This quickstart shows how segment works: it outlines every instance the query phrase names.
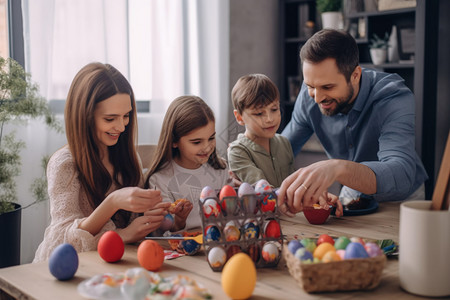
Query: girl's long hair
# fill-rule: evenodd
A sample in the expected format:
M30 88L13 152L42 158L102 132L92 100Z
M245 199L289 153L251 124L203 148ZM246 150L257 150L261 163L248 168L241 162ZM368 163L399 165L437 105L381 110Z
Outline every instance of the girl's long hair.
M124 76L115 68L109 64L91 63L82 68L74 78L69 91L65 107L65 126L68 143L71 153L75 162L82 188L84 189L93 208L98 207L105 197L113 182L119 187L136 186L140 184L142 175L135 147L137 136L137 125L136 108L134 94L130 85ZM126 94L130 96L132 109L129 123L115 145L108 147L110 161L114 168L112 177L101 161L99 147L99 142L95 130L94 112L96 104L117 94ZM118 227L125 227L130 214L120 210L112 219Z
M173 143L177 143L181 138L193 130L205 126L210 122L215 122L214 114L208 105L200 98L196 96L182 96L175 99L170 105L165 115L157 148L156 153L148 169L145 184L148 189L148 180L151 175L165 167L175 157L179 155L179 148L173 148ZM226 165L225 161L217 155L215 148L208 161L211 166L216 169L225 169Z

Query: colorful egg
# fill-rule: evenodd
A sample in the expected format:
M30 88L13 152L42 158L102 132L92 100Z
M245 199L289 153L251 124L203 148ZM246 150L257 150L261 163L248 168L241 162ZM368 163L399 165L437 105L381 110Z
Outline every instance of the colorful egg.
M209 263L212 268L221 268L225 263L227 258L225 250L221 247L215 247L211 249L208 254L208 261Z
M164 232L170 229L172 226L174 222L174 220L173 216L169 213L167 214L166 214L159 228L162 232Z
M322 259L322 262L327 263L325 262L340 261L342 260L339 254L335 253L337 252L333 250L325 253Z
M292 254L296 254L295 253L299 248L303 248L304 246L296 239L292 239L288 244L288 249Z
M218 227L214 225L208 225L205 229L205 240L208 242L215 241L219 241L221 237L221 233Z
M49 259L49 269L51 274L56 278L61 281L69 280L74 276L78 268L79 262L78 255L76 251L72 245L67 243L63 243L56 247L52 252Z
M279 238L281 235L281 231L280 224L275 220L269 220L271 221L266 221L264 227L264 231L265 237Z
M317 246L313 253L314 258L317 258L321 260L325 254L326 253L329 251L336 251L333 245L327 242L323 242L323 243Z
M243 182L240 186L238 190L238 195L239 197L243 197L245 195L252 195L256 194L255 190L249 183Z
M124 253L125 247L124 243L122 239L118 233L114 231L106 231L100 238L97 245L97 250L101 258L110 263L119 261L122 257Z
M313 257L312 253L307 250L306 248L298 248L294 254L295 257L301 261L308 261L308 260L312 262L313 261Z
M331 243L329 244L334 245L335 242L333 238L327 234L324 234L320 235L318 239L316 244L317 244L318 247L321 243L326 242Z
M347 237L343 236L341 236L336 240L334 245L337 250L344 249L344 250L351 241Z
M236 241L240 239L240 231L238 227L236 225L234 221L231 221L227 223L224 228L224 233L226 241Z
M203 204L203 211L206 218L208 218L212 216L217 217L218 217L221 211L220 207L218 203L215 199L206 199Z
M340 250L336 250L336 253L340 256L341 260L344 260L345 258L345 250L343 249L338 249Z
M314 240L307 238L303 239L300 242L306 249L312 253L313 253L316 247L316 244Z
M255 239L259 237L260 229L255 220L247 220L244 224L244 235L246 239Z
M383 252L378 245L372 242L369 242L365 244L364 247L369 256L369 257L373 257L380 256L384 254Z
M270 184L267 180L263 179L260 179L255 185L255 191L257 194L268 193L272 192L273 190Z
M358 237L351 237L350 240L352 242L359 243L363 245L364 247L365 243L364 240L362 238Z
M186 255L192 255L196 254L199 250L201 246L200 244L193 240L185 240L181 242L181 246L183 250Z
M260 251L261 253L260 246L257 244L252 244L248 247L247 252L249 256L250 256L253 261L253 262L257 263L259 261L260 257Z
M345 254L344 258L346 259L363 258L368 258L369 256L367 252L362 244L358 242L352 242L350 243L349 243L345 251L346 251Z
M265 262L266 261L268 263L273 262L278 258L279 254L279 250L277 246L274 242L269 242L265 244L264 245L262 249L262 256Z
M228 260L234 255L240 252L241 252L241 248L237 245L232 245L230 246L229 246L226 252L227 252L227 260Z
M200 194L200 198L201 202L204 202L206 199L211 198L216 198L217 196L217 195L214 189L213 189L209 186L205 186L202 190Z
M275 210L277 200L274 194L266 194L261 201L261 210L264 212L274 212Z

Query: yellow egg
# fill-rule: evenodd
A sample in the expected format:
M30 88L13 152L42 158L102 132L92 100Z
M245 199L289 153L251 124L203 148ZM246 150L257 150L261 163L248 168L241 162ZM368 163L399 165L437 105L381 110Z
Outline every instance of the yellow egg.
M335 252L337 251L332 250L325 253L322 259L322 261L326 263L326 262L339 261L341 260L341 257Z
M234 255L227 261L222 271L221 281L223 290L230 298L235 299L245 299L249 298L252 294L256 284L256 269L254 263L250 257L246 254L241 252Z
M322 260L323 256L329 251L335 251L335 249L333 245L327 242L324 242L317 246L313 253L313 257Z

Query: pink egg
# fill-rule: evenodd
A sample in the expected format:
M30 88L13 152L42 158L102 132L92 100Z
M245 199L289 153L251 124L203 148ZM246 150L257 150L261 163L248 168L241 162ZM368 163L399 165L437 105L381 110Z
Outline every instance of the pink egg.
M205 186L202 190L200 194L200 201L203 202L207 199L210 198L216 198L217 196L217 195L214 189L213 189L209 186Z
M335 252L341 257L342 261L343 260L345 256L345 251L344 249L340 249Z
M364 247L366 251L370 257L374 257L383 255L383 252L378 245L372 242L369 242L365 244Z

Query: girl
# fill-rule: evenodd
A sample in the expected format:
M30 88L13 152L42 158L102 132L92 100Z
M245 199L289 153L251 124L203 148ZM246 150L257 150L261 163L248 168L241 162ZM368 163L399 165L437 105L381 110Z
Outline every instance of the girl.
M68 144L54 153L49 161L47 169L48 188L50 203L51 222L45 232L44 239L37 250L34 262L46 260L56 246L64 242L72 244L78 252L96 249L98 240L105 231L112 230L117 231L125 243L140 241L148 234L158 228L168 207L163 201L159 191L141 189L143 182L142 171L135 148L136 130L136 106L133 92L128 82L119 71L110 65L92 62L80 70L73 80L68 95L65 108L65 125ZM145 213L140 216L131 213Z
M173 202L179 199L185 199L189 201L179 201L172 212L175 216L172 231L178 231L182 229L190 229L201 225L198 202L200 193L204 186L209 186L215 189L220 189L230 182L225 161L216 154L215 126L215 120L213 112L203 100L195 96L182 96L174 100L169 107L164 119L156 154L149 168L145 187L151 188L155 187L160 190L164 201ZM190 212L194 209L194 214Z

